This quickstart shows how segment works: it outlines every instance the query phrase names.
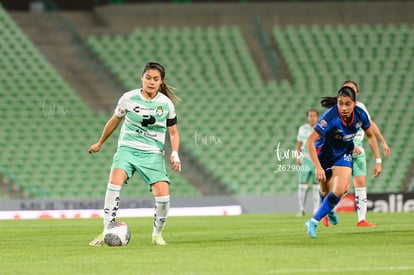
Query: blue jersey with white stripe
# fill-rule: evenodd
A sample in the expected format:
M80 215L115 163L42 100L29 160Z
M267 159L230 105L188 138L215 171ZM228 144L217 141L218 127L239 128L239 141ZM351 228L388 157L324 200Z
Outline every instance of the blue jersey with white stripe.
M370 121L368 115L362 108L355 106L351 121L347 123L343 120L338 110L337 104L322 114L314 128L321 136L315 143L315 147L320 157L334 160L342 157L346 154L352 154L354 146L353 139L357 134L359 129L366 129L370 127Z

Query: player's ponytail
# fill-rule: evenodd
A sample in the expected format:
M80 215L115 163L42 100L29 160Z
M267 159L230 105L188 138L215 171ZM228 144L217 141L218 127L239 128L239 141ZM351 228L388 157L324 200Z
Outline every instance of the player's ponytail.
M160 92L167 96L175 105L177 103L182 100L173 92L171 87L165 84L167 83L163 82L160 86Z
M322 97L321 101L320 102L323 107L328 108L329 108L337 104L337 98L340 96L350 97L352 101L356 102L356 94L354 90L350 87L346 86L344 86L338 91L337 96L333 97Z
M166 74L164 66L157 62L149 62L147 63L146 63L142 71L143 76L145 72L150 69L155 69L159 71L161 76L162 82L159 92L160 92L167 96L174 104L182 100L173 92L171 87L168 86L165 82L165 76Z
M337 98L336 96L334 97L322 97L321 101L320 102L322 107L329 108L337 104Z

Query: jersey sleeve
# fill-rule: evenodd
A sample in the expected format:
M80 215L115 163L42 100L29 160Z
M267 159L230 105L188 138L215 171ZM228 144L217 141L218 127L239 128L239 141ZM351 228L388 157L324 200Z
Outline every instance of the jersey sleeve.
M358 106L363 110L364 110L367 115L369 120L371 120L371 117L366 106L361 102L358 101L357 103L357 107Z
M167 119L167 125L168 127L177 124L177 117L175 107L173 103L171 102L169 102L169 111Z
M369 116L363 109L362 111L362 124L363 122L362 127L364 130L368 129L371 125Z
M176 117L176 112L174 104L171 102L169 102L169 110L168 119L172 119Z
M324 135L330 129L331 125L332 117L331 112L332 114L332 109L328 109L325 113L322 114L318 120L318 121L314 128L319 134Z
M357 118L357 122L359 127L360 127L364 130L368 129L371 125L369 116L364 109L357 105L354 109L354 114Z
M304 124L300 126L298 130L297 137L297 141L304 143L305 143L306 140L308 136L308 131L306 125L307 124Z
M114 115L120 118L124 117L126 114L126 102L124 94L119 100L114 112Z
M300 126L297 133L297 138L296 139L297 141L301 141L301 137L302 135L301 134L302 126Z

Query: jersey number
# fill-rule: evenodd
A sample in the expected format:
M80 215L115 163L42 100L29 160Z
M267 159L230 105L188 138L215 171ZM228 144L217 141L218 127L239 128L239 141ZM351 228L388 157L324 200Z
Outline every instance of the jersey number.
M151 125L155 123L156 121L155 117L151 115L143 115L143 119L141 123L143 125L141 126L148 127L146 126Z

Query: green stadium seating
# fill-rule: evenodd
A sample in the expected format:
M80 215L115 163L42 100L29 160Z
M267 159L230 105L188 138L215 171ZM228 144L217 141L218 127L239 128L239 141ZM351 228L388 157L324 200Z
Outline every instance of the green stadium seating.
M111 114L101 114L93 112L81 99L77 93L63 80L37 49L18 27L0 5L0 56L2 67L0 78L0 90L2 91L0 99L2 124L0 133L0 164L6 177L10 178L15 186L23 189L20 197L43 198L49 197L58 198L103 198L105 191L112 158L117 142L115 137L109 139L100 154L90 155L87 152L88 147L99 138L104 125ZM169 170L174 183L177 196L183 195L199 196L199 192L183 178ZM122 197L131 197L148 196L150 192L142 180L132 180L122 193ZM10 198L10 193L0 193L0 198Z
M274 127L273 113L282 114L286 106L278 109L278 105L286 104L293 96L288 93L286 100L280 100L277 93L278 85L263 83L246 43L239 29L235 27L179 28L137 28L129 35L123 37L123 41L119 41L120 36L112 37L108 35L88 38L88 43L105 64L123 81L136 85L137 71L147 60L157 60L167 67L167 83L178 88L178 94L184 99L178 106L182 145L210 171L232 190L240 194L252 193L259 194L269 190L268 186L272 186L277 178L273 175L274 149L268 130ZM123 49L143 49L147 49L131 60L131 52ZM112 58L115 50L118 54L116 58ZM200 140L194 141L196 134ZM149 40L151 45L146 44Z
M414 114L408 111L414 102L412 92L414 87L411 74L413 54L414 37L413 26L402 24L398 26L392 24L388 25L377 24L372 26L366 25L355 25L283 27L273 27L273 36L289 68L293 72L294 82L299 83L304 82L315 87L321 91L319 96L334 95L334 89L347 79L352 79L358 82L361 90L360 100L366 103L374 120L377 122L393 151L392 157L384 160L384 173L377 179L368 179L368 189L372 192L395 192L401 188L408 168L414 158L414 150L407 145L412 136L412 127L414 120ZM373 157L368 153L368 169L373 166Z
M238 27L168 27L136 28L129 34L89 36L87 43L104 64L129 88L138 87L142 64L155 59L167 67L167 84L177 88L177 93L183 100L177 107L182 144L190 156L195 157L202 166L238 195L291 194L297 191L297 172L277 171L279 166L295 165L294 157L278 160L275 150L278 145L285 150L295 150L297 128L306 120L305 112L310 108L319 108L319 97L335 94L343 80L352 79L358 81L361 91L360 98L367 106L393 150L393 156L384 160L384 173L376 180L369 179L368 188L370 192L392 192L400 189L414 156L414 149L408 147L414 123L414 116L409 111L414 102L414 97L411 92L414 87L413 64L414 27L408 24L370 25L312 25L273 27L273 38L288 69L293 82L263 82L243 35ZM8 93L0 102L10 108L9 114L15 121L2 126L0 145L9 148L1 155L0 164L17 174L20 181L32 197L102 197L113 152L116 147L116 138L111 139L100 154L89 156L85 154L86 149L98 137L109 114L94 114L47 62L2 9L0 9L0 62L8 65L3 69L5 77L0 76L0 88L9 91L24 91ZM173 192L178 196L199 196L199 191L179 175L170 173L175 186ZM147 196L148 190L139 179L125 187L124 197ZM373 166L373 158L368 154L368 170ZM22 124L29 116L31 120L30 126ZM61 114L63 108L70 111L66 115Z

